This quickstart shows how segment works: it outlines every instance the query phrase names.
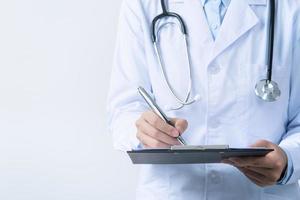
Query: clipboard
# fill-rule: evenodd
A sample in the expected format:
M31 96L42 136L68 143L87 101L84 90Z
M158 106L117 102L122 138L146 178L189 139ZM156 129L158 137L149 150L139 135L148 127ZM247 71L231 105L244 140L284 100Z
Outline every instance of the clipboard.
M144 149L128 151L127 152L133 164L193 164L216 163L221 163L222 160L232 157L249 157L264 156L275 149L261 148L231 148L227 145L204 145L202 146L174 146L170 148L162 149Z

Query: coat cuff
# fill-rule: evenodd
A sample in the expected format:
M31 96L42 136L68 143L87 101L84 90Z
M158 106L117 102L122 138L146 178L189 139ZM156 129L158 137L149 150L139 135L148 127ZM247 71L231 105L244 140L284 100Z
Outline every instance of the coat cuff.
M292 145L288 145L290 144L287 142L285 142L279 145L286 153L287 153L289 165L287 170L286 175L282 180L282 184L288 184L297 183L299 179L300 175L300 161L299 157L300 153L299 147L296 147Z
M291 156L291 155L288 150L285 149L285 147L282 147L282 148L285 152L287 156L288 161L286 170L284 176L276 183L279 185L283 185L287 184L290 179L292 175L294 170L293 166L293 162Z
M140 117L142 113L140 112L125 112L123 113L119 113L118 116L113 119L114 123L112 124L111 129L110 129L113 135L113 144L115 149L123 151L126 151L139 148L140 144L140 143L136 136L137 130L135 124L136 122Z

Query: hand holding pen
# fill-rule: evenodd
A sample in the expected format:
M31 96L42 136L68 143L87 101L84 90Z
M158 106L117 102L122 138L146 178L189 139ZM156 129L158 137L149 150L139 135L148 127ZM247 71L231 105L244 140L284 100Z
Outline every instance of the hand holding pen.
M185 145L185 142L181 136L181 135L187 128L188 124L186 120L182 119L169 119L152 99L144 89L140 87L139 92L144 99L152 110L144 113L141 116L137 121L136 124L138 132L137 133L137 137L145 147L150 148L164 148L176 145Z

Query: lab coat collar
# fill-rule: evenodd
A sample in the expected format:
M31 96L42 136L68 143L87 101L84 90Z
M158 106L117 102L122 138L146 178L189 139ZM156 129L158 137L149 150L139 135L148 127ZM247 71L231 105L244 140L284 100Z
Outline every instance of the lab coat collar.
M218 35L218 36L214 42L211 32L207 23L206 17L203 9L203 5L200 0L169 0L170 5L172 11L182 13L187 24L188 30L198 37L195 39L198 43L207 45L209 50L212 46L212 51L207 61L206 60L207 65L213 61L229 47L250 30L259 23L259 19L255 12L252 9L253 6L264 6L267 4L267 0L231 0Z
M253 3L260 3L259 5L263 5L261 3L265 3L265 0L250 0L246 1L242 0L232 0L230 4L224 19L217 38L216 39L211 59L210 59L208 64L211 62L241 37L259 23L259 19L249 4L254 5Z
M267 0L241 0L244 1L248 2L249 5L261 5L259 6L265 5L267 4ZM181 3L181 4L192 0L169 0L170 3ZM231 1L242 1L240 0L222 0L222 1L227 8L229 6ZM201 0L202 5L204 6L207 0Z
M227 9L229 5L231 0L221 0L223 4ZM205 3L208 3L206 2L210 0L201 0L203 6L205 6Z
M248 0L248 4L251 5L258 5L256 6L261 5L259 6L267 5L267 0Z

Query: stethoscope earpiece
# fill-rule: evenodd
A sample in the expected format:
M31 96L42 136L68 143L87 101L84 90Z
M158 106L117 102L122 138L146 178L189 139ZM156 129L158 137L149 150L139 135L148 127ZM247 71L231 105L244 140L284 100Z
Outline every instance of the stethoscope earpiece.
M198 93L196 96L195 94L194 101L195 102L196 102L200 100L201 98L201 97Z
M179 110L185 106L188 105L190 105L196 102L201 100L201 96L198 94L196 94L192 101L185 103L187 104L179 103L178 101L178 105L165 105L164 107L165 111Z

